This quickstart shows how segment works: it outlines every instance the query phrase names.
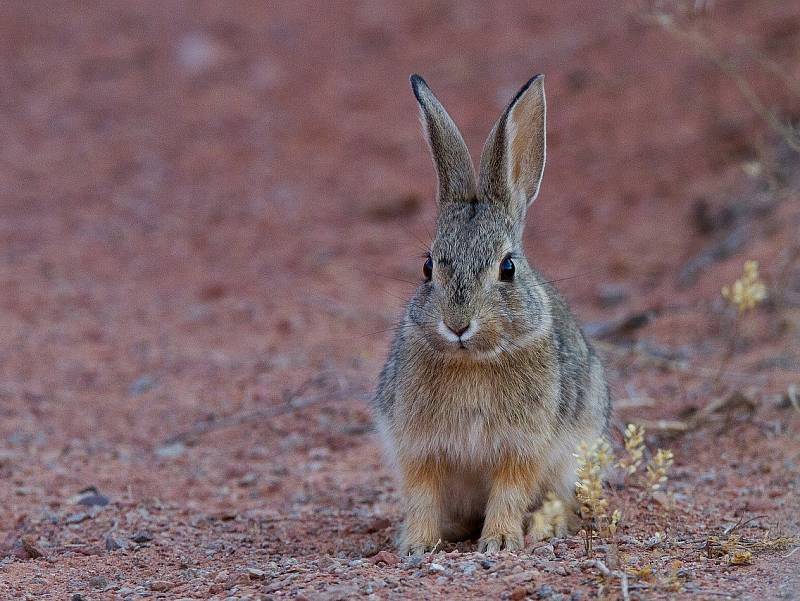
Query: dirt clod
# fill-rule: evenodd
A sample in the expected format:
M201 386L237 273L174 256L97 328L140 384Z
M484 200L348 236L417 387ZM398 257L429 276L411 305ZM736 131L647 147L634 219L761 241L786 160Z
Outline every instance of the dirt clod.
M148 531L143 530L136 533L129 538L135 543L140 544L151 542L153 538L152 534Z
M36 559L44 556L44 552L39 548L32 538L27 536L22 536L20 540L21 547L22 549L29 559Z
M385 550L382 550L370 558L370 562L374 564L384 563L385 564L391 566L398 564L400 561L400 557L395 554Z
M168 591L172 589L174 585L172 582L164 580L155 580L150 583L149 588L154 591L159 592L164 592Z

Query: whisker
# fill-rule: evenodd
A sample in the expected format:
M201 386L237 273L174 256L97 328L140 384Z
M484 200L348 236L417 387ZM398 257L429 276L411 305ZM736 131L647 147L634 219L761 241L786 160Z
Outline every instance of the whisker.
M588 275L596 274L603 270L600 269L596 269L569 276L544 281L542 284L550 284L558 282L563 281L574 279Z
M434 237L431 230L429 229L428 224L424 219L422 224L423 226L424 227L429 239L433 241Z
M420 244L424 250L428 250L430 246L430 243L427 243L423 240L415 233L408 228L401 226L403 230L416 240ZM429 236L430 239L430 233Z
M401 321L395 323L389 327L357 336L352 338L348 337L347 340L354 339L359 339L388 332L399 332L404 330L410 330L416 327L431 327L437 318L434 315L423 312L423 316L428 318L432 321L424 322L410 323L405 321L405 318Z
M385 294L400 301L405 305L409 300L409 298L398 295L397 295L386 290L381 288L381 291Z
M420 282L418 281L413 281L376 272L359 268L352 268L365 274L366 274L383 278L395 281L401 282L415 286L419 286Z
M403 328L407 327L407 324L398 324L391 327L360 335L359 335L351 339L359 339L384 333L389 332L397 332L403 330Z

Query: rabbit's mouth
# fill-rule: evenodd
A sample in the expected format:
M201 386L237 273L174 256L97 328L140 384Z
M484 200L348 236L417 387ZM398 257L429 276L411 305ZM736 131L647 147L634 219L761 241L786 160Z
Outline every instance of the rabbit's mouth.
M437 332L448 344L453 345L461 349L467 349L466 343L475 336L479 330L478 322L473 318L465 327L455 327L446 324L444 320L439 320L437 327Z
M456 328L447 325L444 320L439 320L435 328L435 333L430 333L435 338L429 338L429 344L440 353L460 361L467 360L482 360L483 355L490 354L496 342L491 332L482 327L476 319L471 319L467 326Z
M497 328L497 324L490 319L482 323L473 318L467 327L455 328L449 327L444 320L440 319L432 331L428 330L425 336L428 344L441 355L460 362L467 361L485 362L494 360L501 356L519 351L538 340L541 334L537 331L528 332L506 331Z

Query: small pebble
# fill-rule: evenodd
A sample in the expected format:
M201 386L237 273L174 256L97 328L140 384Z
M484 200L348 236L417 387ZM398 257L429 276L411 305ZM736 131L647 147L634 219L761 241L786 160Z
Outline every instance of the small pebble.
M131 539L134 542L140 544L152 541L154 537L147 531L139 531L132 536Z
M555 560L556 558L553 546L549 544L545 544L534 549L533 554L538 557L549 560Z
M382 562L390 566L397 565L400 561L400 557L386 550L382 550L373 556L370 560L371 563L376 564Z
M91 507L97 506L102 507L108 505L110 501L106 496L101 494L96 487L92 486L84 489L71 499L76 504Z
M105 537L105 546L106 550L111 551L122 549L127 547L127 544L123 541L117 539L110 534Z
M216 575L214 581L217 583L222 583L227 582L227 581L229 577L229 573L225 570L220 570Z
M74 513L70 515L65 518L65 524L77 524L89 519L90 516L86 513L82 512L77 512L79 513Z
M460 568L463 574L467 576L472 576L476 572L477 568L476 564L473 562L462 564Z
M551 599L555 595L555 591L551 586L547 585L542 585L535 590L536 594L539 599Z
M379 550L378 545L372 541L368 541L362 546L361 553L362 557L371 557L377 554Z
M446 568L440 564L436 563L432 563L429 565L429 569L431 572L444 573L446 570Z
M516 587L512 592L510 596L511 601L521 601L528 596L528 590L524 587Z
M384 517L378 517L373 520L367 527L367 533L373 533L378 531L382 531L391 526L390 520Z
M157 580L150 583L150 590L158 592L164 592L169 591L173 587L173 583L168 581L162 580Z
M136 396L144 393L155 387L155 380L152 376L146 375L139 378L130 385L129 390L129 395Z
M402 560L405 565L409 567L418 567L422 564L423 560L423 556L419 555L414 555L410 556L405 556Z

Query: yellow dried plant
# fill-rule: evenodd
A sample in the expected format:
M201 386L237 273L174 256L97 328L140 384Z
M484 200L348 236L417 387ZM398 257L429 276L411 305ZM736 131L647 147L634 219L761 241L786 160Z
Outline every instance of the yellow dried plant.
M731 565L747 565L752 563L752 552L744 549L734 550L728 557L728 560Z
M602 485L603 479L604 463L608 456L608 443L601 438L590 445L584 441L579 446L576 456L578 460L576 495L581 505L581 511L583 519L597 519L605 517L608 503L603 494L603 489Z
M635 473L641 465L645 448L644 440L645 434L645 429L641 426L633 424L628 424L624 432L624 438L625 454L619 461L617 465L620 469L624 470L627 475L631 475Z
M585 547L587 555L591 555L593 539L596 532L605 535L610 535L609 520L607 512L608 502L604 495L603 486L603 481L605 469L614 462L613 452L608 442L601 438L590 444L584 441L580 444L576 455L578 466L577 471L576 496L581 506L581 517L584 523Z
M563 504L551 491L547 495L541 507L531 515L528 529L528 533L532 535L539 540L561 535L564 531L565 527L565 517Z
M754 308L767 297L767 292L765 284L760 280L759 273L759 265L757 261L749 260L744 263L743 276L735 281L732 286L724 286L721 291L723 297L742 314Z
M661 449L658 450L651 460L647 467L647 482L648 488L652 491L659 490L668 479L667 474L673 463L674 457L672 451Z
M615 534L618 526L622 519L622 515L619 509L615 509L612 513L608 526L608 530L611 536Z

